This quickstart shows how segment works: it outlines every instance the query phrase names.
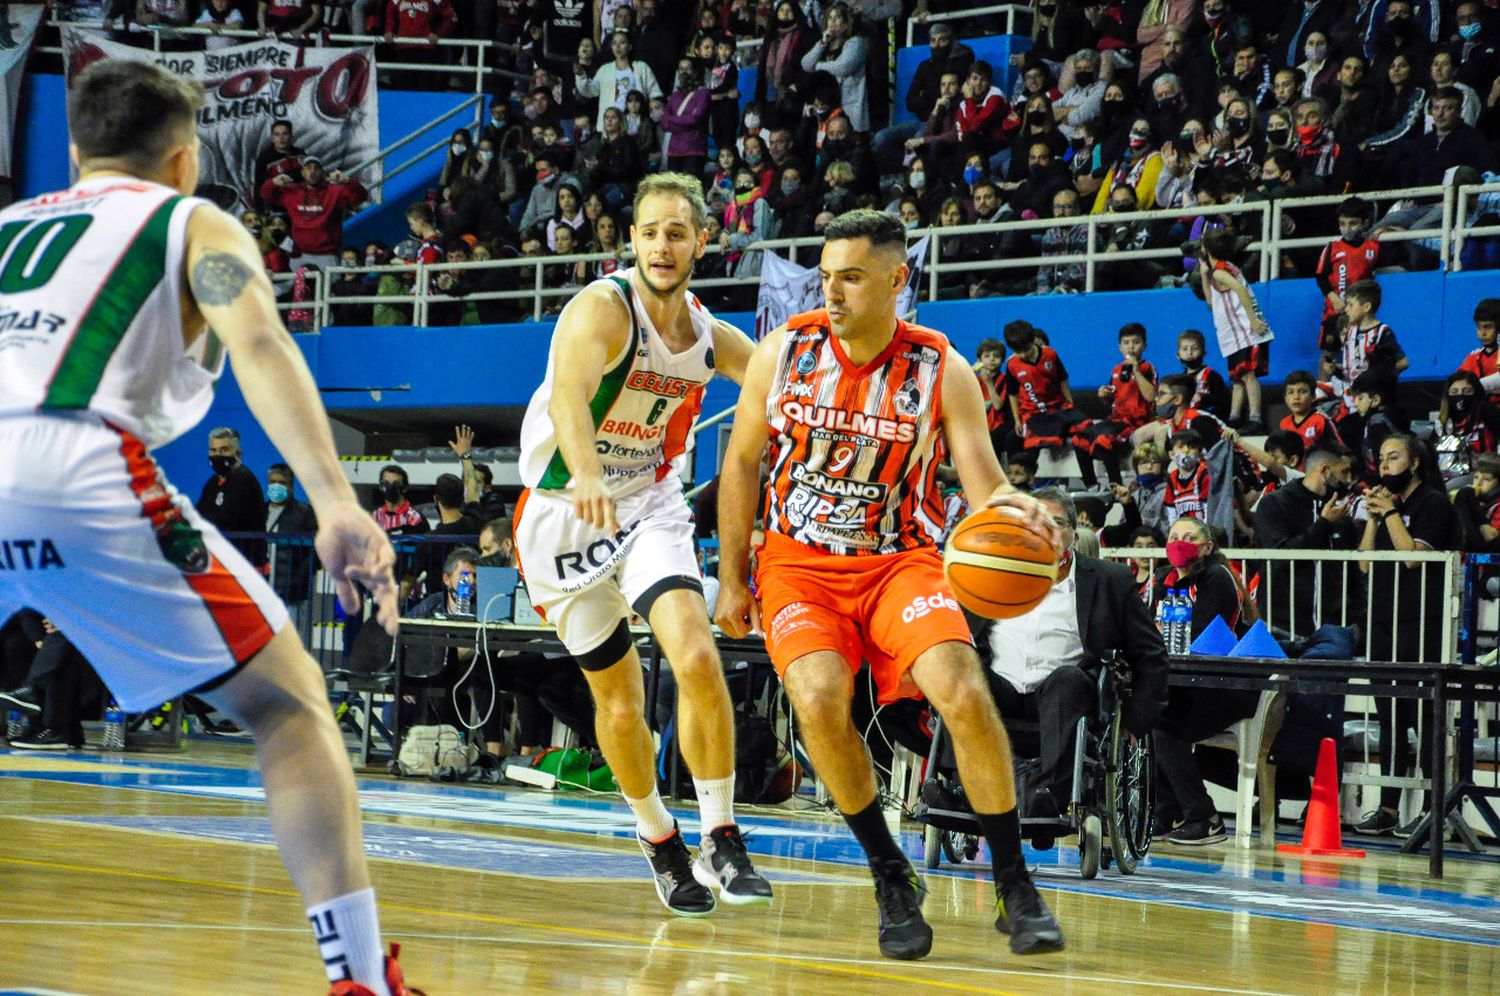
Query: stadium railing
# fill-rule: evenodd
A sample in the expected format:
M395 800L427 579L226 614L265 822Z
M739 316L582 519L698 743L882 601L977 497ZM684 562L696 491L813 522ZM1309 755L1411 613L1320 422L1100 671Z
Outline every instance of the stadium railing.
M927 301L938 300L943 276L1011 273L1077 264L1084 267L1084 292L1097 288L1101 267L1143 260L1176 261L1183 257L1180 245L1110 252L1101 245L1100 230L1137 221L1161 225L1202 216L1255 215L1241 230L1259 234L1245 249L1257 258L1252 271L1260 281L1279 277L1283 254L1290 250L1320 248L1338 236L1330 210L1346 198L1338 195L1135 212L920 229L910 233L909 239L932 236L923 274ZM426 325L431 304L461 301L511 301L530 304L525 310L533 320L542 320L548 304L576 294L577 285L548 286L545 276L549 268L614 259L627 263L634 259L628 249L618 255L600 253L534 257L466 263L329 269L329 281L344 273L415 273L414 292L400 297L334 296L325 289L319 308L320 324L327 324L329 306L382 303L413 307L415 325ZM1425 200L1441 206L1438 226L1386 232L1381 241L1432 241L1443 268L1457 270L1466 240L1500 238L1500 224L1478 224L1500 206L1500 182L1454 188L1437 186L1365 193L1360 196L1379 205ZM953 258L963 251L953 243L971 236L1031 235L1064 226L1089 229L1084 252L1055 255L1029 255L965 261ZM433 287L428 278L443 272L485 268L520 269L517 289L453 296ZM776 250L801 265L810 266L822 239L815 237L764 240L748 245L744 251ZM1328 231L1314 235L1282 232L1290 213L1309 209ZM693 286L700 291L747 286L756 278L696 278ZM709 244L706 256L721 254L719 245Z
M917 13L908 19L906 30L906 46L911 47L914 43L916 29L920 25L929 26L934 23L967 20L999 14L1005 15L1005 35L1029 34L1031 27L1031 21L1034 11L1030 5L1003 4L954 11Z

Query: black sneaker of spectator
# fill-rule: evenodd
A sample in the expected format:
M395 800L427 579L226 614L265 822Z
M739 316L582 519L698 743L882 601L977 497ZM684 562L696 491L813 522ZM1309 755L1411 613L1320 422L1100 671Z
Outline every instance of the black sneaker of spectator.
M1221 818L1217 814L1206 820L1187 821L1166 836L1168 843L1193 846L1218 843L1227 840L1227 832Z
M1397 828L1398 822L1397 817L1386 809L1379 808L1363 817L1360 822L1353 826L1353 831L1361 834L1381 836L1390 834Z
M875 883L879 923L878 941L881 953L887 957L903 960L915 960L926 956L931 950L933 934L920 910L927 893L925 883L908 861L903 859L871 862Z
M67 750L81 748L84 744L83 738L77 735L70 737L49 728L44 728L31 735L23 735L9 743L12 748L31 750Z
M42 709L40 700L35 690L29 686L24 685L10 691L0 691L0 703L31 715L39 715Z
M1426 818L1428 814L1424 812L1405 824L1397 827L1391 831L1392 835L1398 839L1408 839L1414 835L1422 821ZM1425 831L1430 832L1430 828L1424 828Z
M1257 436L1266 434L1266 427L1263 421L1258 417L1251 417L1244 422L1242 434L1248 436Z
M1176 817L1153 816L1152 837L1159 839L1164 839L1178 827L1182 825L1182 820Z

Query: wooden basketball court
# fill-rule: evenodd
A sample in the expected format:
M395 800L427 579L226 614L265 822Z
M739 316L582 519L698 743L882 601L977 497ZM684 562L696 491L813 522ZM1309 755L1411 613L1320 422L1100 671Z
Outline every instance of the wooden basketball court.
M879 993L911 992L1040 993L1217 991L1239 993L1494 993L1500 965L1500 862L1453 857L1445 882L1427 879L1425 858L1374 849L1365 861L1303 861L1223 845L1207 848L1157 847L1133 878L1106 871L1094 882L1079 881L1072 847L1034 854L1041 887L1067 930L1067 952L1027 958L1013 956L993 927L993 895L984 859L930 873L927 914L938 936L931 957L915 964L882 959L875 946L873 890L859 855L841 822L779 808L744 813L758 864L777 885L771 909L719 910L704 920L673 919L658 905L619 798L447 785L364 775L360 783L367 841L387 939L402 942L407 980L431 993ZM323 991L312 935L270 840L247 745L194 742L182 755L0 754L0 991L87 993L312 993ZM696 841L696 816L678 809L690 841ZM921 854L914 825L904 841L909 855Z

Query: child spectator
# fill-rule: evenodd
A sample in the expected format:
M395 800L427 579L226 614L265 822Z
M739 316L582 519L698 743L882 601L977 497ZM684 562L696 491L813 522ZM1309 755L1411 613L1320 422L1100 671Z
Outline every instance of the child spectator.
M1340 337L1340 354L1336 374L1341 387L1344 410L1351 413L1354 409L1352 383L1362 374L1371 369L1385 370L1392 381L1410 365L1392 329L1375 317L1381 303L1382 291L1374 280L1362 280L1348 287L1345 296L1345 326Z
M1136 447L1131 456L1135 476L1130 485L1112 485L1113 495L1120 506L1122 514L1121 523L1100 529L1101 544L1109 547L1120 546L1133 539L1133 535L1141 530L1144 523L1158 541L1152 546L1160 546L1160 535L1156 528L1163 519L1163 498L1165 487L1166 456L1162 448L1150 442Z
M978 344L976 361L973 368L980 383L992 445L998 457L1012 449L1015 436L1010 419L1010 410L1002 368L1006 353L1005 346L997 339L985 338Z
M708 68L707 82L710 90L710 133L717 148L733 148L738 117L737 110L740 96L738 88L739 71L734 58L736 49L735 38L731 35L721 35L714 40L714 61Z
M1378 483L1379 477L1378 460L1381 443L1397 430L1389 415L1383 410L1385 398L1393 394L1392 385L1387 373L1381 370L1367 370L1354 380L1351 388L1354 400L1354 410L1359 420L1359 433L1350 443L1355 455L1355 471L1360 478L1370 484Z
M1156 407L1160 418L1138 429L1131 437L1135 446L1151 443L1164 450L1173 435L1190 428L1206 441L1217 442L1224 426L1216 417L1194 406L1192 402L1196 387L1195 379L1187 374L1175 374L1162 379Z
M1279 430L1268 435L1264 450L1240 437L1234 429L1226 429L1224 434L1254 466L1248 471L1238 467L1237 482L1243 486L1245 511L1253 511L1261 499L1286 483L1304 476L1301 467L1306 452L1297 433Z
M1437 454L1439 468L1445 481L1464 476L1472 472L1474 458L1480 454L1494 452L1500 439L1500 411L1485 396L1479 380L1470 371L1460 370L1449 375L1445 384L1445 393L1439 409Z
M1070 436L1089 421L1074 407L1066 369L1057 353L1039 340L1037 330L1024 320L1016 320L1005 325L1004 338L1013 353L1005 365L1005 382L1014 421L1026 449L1064 446Z
M1500 329L1500 298L1486 298L1479 302L1473 314L1476 333L1480 346L1467 355L1459 368L1474 374L1490 397L1492 403L1500 403L1500 345L1497 341L1497 333Z
M1500 454L1486 453L1475 457L1472 486L1460 489L1455 496L1454 504L1464 535L1463 549L1469 552L1500 552Z
M1006 466L1007 479L1012 486L1021 491L1028 492L1034 488L1037 469L1037 460L1034 453L1015 452L1008 455Z
M406 216L411 236L419 242L415 262L429 265L442 262L444 257L440 233L436 226L435 212L429 204L419 203L407 207Z
M1284 387L1284 399L1291 412L1280 422L1280 428L1296 433L1302 440L1306 452L1321 447L1337 448L1343 444L1332 420L1314 410L1317 382L1313 374L1304 370L1296 370L1287 375Z
M1166 476L1163 504L1165 523L1168 528L1180 518L1188 517L1206 521L1211 484L1210 474L1203 458L1205 440L1193 430L1185 430L1172 436L1172 456L1171 467Z
M1226 228L1206 233L1201 243L1209 264L1200 268L1204 296L1213 314L1218 341L1229 367L1228 373L1232 388L1229 425L1238 425L1240 412L1248 407L1248 415L1244 422L1246 434L1262 434L1260 377L1268 372L1269 344L1274 338L1242 273L1230 260L1236 246L1234 234Z
M1117 486L1121 483L1119 449L1129 446L1130 436L1154 417L1157 392L1157 374L1152 364L1142 359L1147 337L1145 328L1138 323L1127 323L1118 332L1118 344L1123 360L1113 369L1109 383L1099 388L1099 397L1111 399L1111 409L1107 420L1090 422L1074 436L1081 476L1086 488L1093 490L1098 484L1094 464L1095 458L1104 462L1110 483Z
M1337 351L1339 344L1334 321L1345 308L1346 292L1357 283L1374 278L1381 246L1374 236L1365 235L1373 220L1373 208L1369 202L1359 197L1350 197L1340 204L1338 211L1339 238L1328 243L1320 256L1314 275L1324 298L1319 348L1328 351Z
M1205 362L1206 344L1203 333L1195 329L1188 329L1179 334L1177 345L1177 356L1185 372L1194 378L1194 393L1190 403L1191 407L1209 412L1222 421L1229 413L1230 389L1222 376Z

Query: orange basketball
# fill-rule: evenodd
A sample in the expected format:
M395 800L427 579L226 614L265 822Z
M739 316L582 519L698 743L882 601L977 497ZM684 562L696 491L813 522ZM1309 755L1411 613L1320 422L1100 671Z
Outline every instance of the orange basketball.
M1031 529L1016 510L1001 507L980 509L962 520L952 532L944 553L944 568L946 577L960 603L975 614L992 619L1005 619L1023 615L1040 603L1056 580L1058 556L1045 537Z

